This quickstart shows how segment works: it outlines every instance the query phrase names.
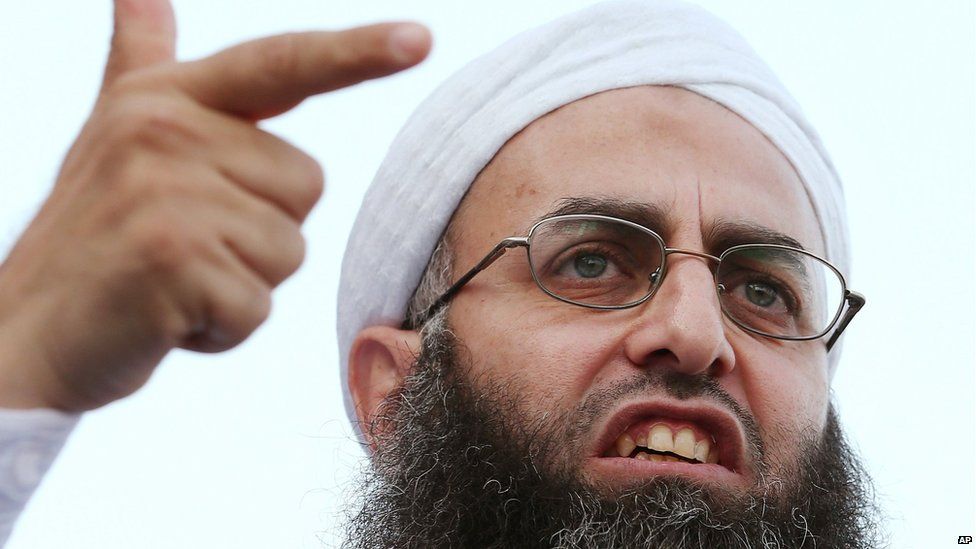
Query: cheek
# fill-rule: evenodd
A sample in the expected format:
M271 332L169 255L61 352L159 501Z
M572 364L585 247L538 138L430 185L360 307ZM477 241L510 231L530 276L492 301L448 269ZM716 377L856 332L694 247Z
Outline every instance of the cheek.
M550 300L545 300L508 308L489 306L485 302L468 311L464 306L451 310L451 322L455 332L470 353L475 376L487 375L495 381L509 384L523 396L522 407L532 418L556 409L569 411L578 404L604 367L621 348L614 326L591 312Z
M792 463L798 458L797 441L802 434L811 430L819 434L825 426L829 391L826 357L821 342L789 342L771 344L755 341L748 344L747 349L737 350L737 365L745 398L760 428L771 460Z

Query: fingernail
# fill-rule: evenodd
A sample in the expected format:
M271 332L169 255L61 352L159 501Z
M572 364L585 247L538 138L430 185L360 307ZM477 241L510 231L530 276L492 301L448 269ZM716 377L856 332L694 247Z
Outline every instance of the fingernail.
M426 53L429 47L429 32L424 26L414 23L403 23L393 30L390 36L390 46L393 53L399 61L406 63L416 61Z

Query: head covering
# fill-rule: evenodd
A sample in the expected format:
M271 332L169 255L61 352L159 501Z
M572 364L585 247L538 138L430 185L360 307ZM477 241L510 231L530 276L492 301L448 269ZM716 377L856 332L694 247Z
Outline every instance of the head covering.
M667 85L685 88L725 106L758 128L791 162L803 183L822 231L827 258L846 275L849 269L846 217L841 184L818 135L778 79L737 32L702 8L674 0L620 0L601 3L523 33L464 67L440 86L418 108L399 133L366 194L349 239L343 262L338 299L338 329L341 377L348 416L358 431L355 410L346 384L350 347L360 329L373 325L400 325L434 248L473 180L507 141L531 122L563 105L606 90L643 85ZM831 377L836 368L839 345L829 355Z

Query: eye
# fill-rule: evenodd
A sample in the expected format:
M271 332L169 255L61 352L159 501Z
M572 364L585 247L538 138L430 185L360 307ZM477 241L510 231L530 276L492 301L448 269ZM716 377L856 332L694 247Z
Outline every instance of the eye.
M827 305L834 295L839 300L843 281L835 282L831 287L834 293L827 293L830 280L836 280L836 274L809 256L795 250L755 245L738 248L724 254L716 274L720 301L726 314L741 325L775 336L806 336L820 333L834 310Z
M585 278L595 278L601 275L606 271L608 263L607 259L602 255L591 253L582 253L577 255L573 264L576 273Z
M603 242L591 242L563 251L552 263L553 274L567 281L586 282L605 282L611 279L631 278L631 262L626 258L627 254L617 246Z
M779 291L772 285L761 282L750 282L746 284L744 289L746 298L752 303L761 307L769 307L773 305L779 297Z
M745 314L749 311L754 315L786 317L796 314L799 308L794 292L786 285L768 275L754 271L737 272L726 277L722 284L726 304Z

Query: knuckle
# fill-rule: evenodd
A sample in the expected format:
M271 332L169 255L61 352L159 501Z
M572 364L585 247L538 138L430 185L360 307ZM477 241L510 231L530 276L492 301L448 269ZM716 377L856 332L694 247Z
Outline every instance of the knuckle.
M264 286L259 286L253 293L251 303L253 314L252 318L256 327L265 321L270 315L272 308L272 299L270 289Z
M153 211L160 217L168 218L176 215L178 209L174 208L172 202L185 203L188 196L192 196L192 188L184 179L188 178L182 167L175 169L169 164L151 155L136 154L121 161L115 176L106 184L112 186L111 200L121 212L127 211L136 212Z
M297 271L304 261L306 254L307 246L304 236L296 229L289 232L289 235L282 244L281 248L283 257L282 261L284 272L283 280Z
M128 96L140 94L153 89L159 85L154 79L147 77L147 71L142 70L140 71L131 71L123 73L114 78L111 83L102 90L101 95L108 100L113 101Z
M338 40L335 41L332 47L329 51L330 63L341 70L347 71L355 69L361 62L363 55L363 48L359 41L349 39L343 40L341 35L337 35Z
M260 272L265 281L275 287L297 271L303 262L306 254L306 243L299 226L294 220L279 211L275 210L269 223L265 224L264 232L267 236L262 249L264 267Z
M153 190L160 185L155 184L158 178L158 173L152 160L148 155L136 153L118 161L116 182L126 193L130 198L135 199L143 198L146 191Z
M104 198L100 202L96 211L99 216L99 220L107 227L114 227L121 226L133 217L137 212L141 212L147 202L143 188L153 186L145 184L150 172L144 167L145 161L141 158L124 158L117 161L116 171L108 177L98 178L94 180Z
M184 269L198 253L197 246L193 238L185 233L173 220L163 216L155 215L137 225L132 234L136 255L142 262L146 269L152 273L173 273Z
M261 48L257 52L260 71L270 83L279 83L282 78L287 78L294 73L300 64L302 52L298 33L288 33L275 37L274 41L269 41Z
M119 101L113 105L109 120L116 141L150 148L171 147L176 144L194 138L189 120L177 102L159 97L136 96Z
M315 159L308 155L303 153L296 163L296 167L299 173L300 188L298 190L301 201L305 211L310 210L323 194L325 183L325 177L324 172L320 164Z
M239 310L236 314L236 318L240 319L239 331L242 339L254 331L270 316L272 305L271 293L270 288L258 283L251 283L241 295L243 302L239 304Z
M272 305L270 288L254 281L238 280L240 286L236 287L232 296L214 296L211 304L208 308L210 312L206 332L213 350L225 350L240 344L258 328L270 315Z

